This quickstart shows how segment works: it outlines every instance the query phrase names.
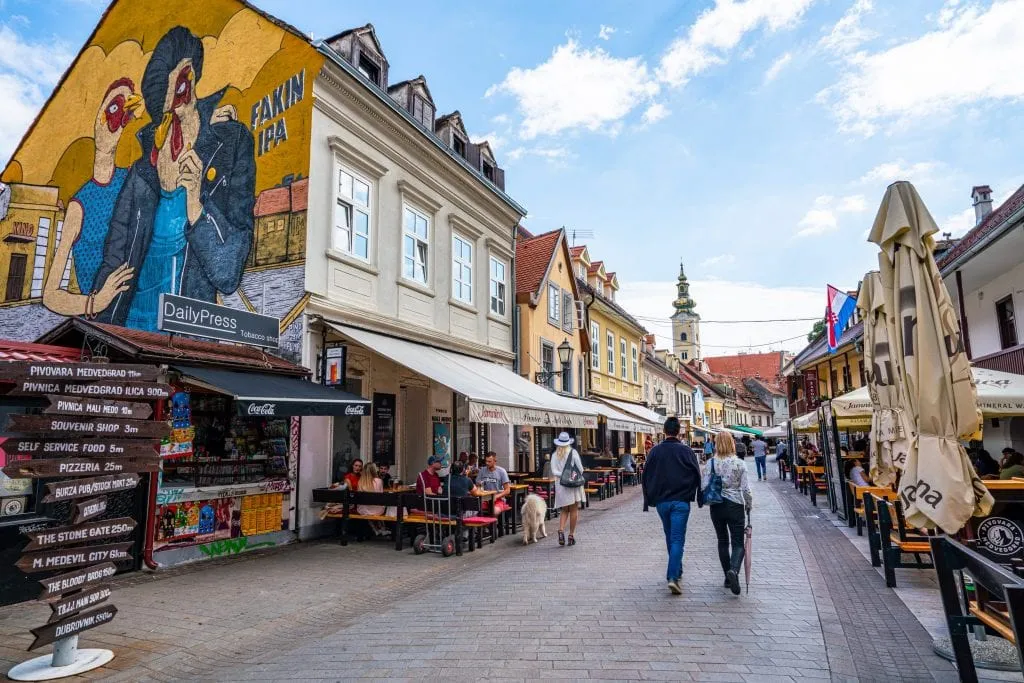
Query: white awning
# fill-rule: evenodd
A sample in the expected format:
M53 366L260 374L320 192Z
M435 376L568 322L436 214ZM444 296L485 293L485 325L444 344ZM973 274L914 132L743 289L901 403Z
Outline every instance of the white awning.
M598 413L606 419L608 429L616 431L632 432L636 432L653 435L657 433L655 426L639 420L633 415L619 411L612 407L600 401L584 401L584 403L594 406Z
M530 382L504 367L492 362L412 342L337 324L329 324L334 330L368 349L435 381L466 397L469 401L470 422L518 425L550 426L556 428L597 429L597 411L581 404L585 402L565 397Z
M635 416L645 423L648 423L657 430L655 432L661 431L661 426L665 423L666 417L644 406L638 404L601 397L597 397L601 401L611 406L616 409Z
M763 432L763 436L769 438L783 438L787 436L787 422L779 425L768 428Z
M818 414L816 410L793 419L793 429L797 432L813 432L818 430Z

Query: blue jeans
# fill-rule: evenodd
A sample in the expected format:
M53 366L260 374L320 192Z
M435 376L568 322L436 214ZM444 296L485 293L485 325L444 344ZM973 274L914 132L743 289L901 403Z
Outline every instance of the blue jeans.
M690 511L690 503L678 501L669 501L656 504L656 508L663 524L668 552L667 580L679 580L682 576L682 564L687 524Z
M755 461L758 479L767 478L766 460L766 456L756 456Z

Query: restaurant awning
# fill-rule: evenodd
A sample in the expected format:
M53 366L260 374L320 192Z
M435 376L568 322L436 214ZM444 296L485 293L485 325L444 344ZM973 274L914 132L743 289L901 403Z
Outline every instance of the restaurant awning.
M644 406L638 404L601 397L597 397L600 401L609 405L615 409L630 415L636 416L642 423L648 423L654 427L657 431L661 431L661 426L665 423L666 417Z
M764 431L763 436L769 438L785 438L787 435L787 430L788 422L768 428Z
M792 424L795 432L813 432L817 431L819 423L817 409L793 419Z
M256 417L314 416L366 416L370 414L370 401L359 396L294 377L253 372L240 372L183 365L173 365L172 369L180 373L184 383L231 396L235 399L237 414Z
M742 425L729 425L728 427L729 429L756 436L763 436L763 432L754 428Z
M606 419L608 429L616 431L636 432L653 435L657 433L655 426L651 424L639 420L633 415L619 411L612 407L600 401L583 401L583 403L593 406L597 410L598 414Z
M711 428L700 427L702 426L691 425L691 429L696 432L703 434L707 436L714 436L719 431Z
M515 425L545 426L555 428L597 428L597 410L580 404L584 402L562 396L527 380L504 367L489 361L343 325L328 323L335 331L372 351L437 382L466 397L469 402L469 422Z

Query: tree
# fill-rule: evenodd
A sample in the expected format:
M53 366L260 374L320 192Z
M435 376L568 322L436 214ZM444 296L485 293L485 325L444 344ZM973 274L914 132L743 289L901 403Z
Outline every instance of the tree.
M808 343L812 343L821 337L826 331L826 323L824 319L816 321L812 329L807 337Z

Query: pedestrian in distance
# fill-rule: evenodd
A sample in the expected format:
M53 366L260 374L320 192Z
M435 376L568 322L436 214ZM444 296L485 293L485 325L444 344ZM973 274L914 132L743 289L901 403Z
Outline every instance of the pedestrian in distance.
M585 500L585 486L569 487L561 483L562 474L564 469L574 465L582 475L583 467L579 453L572 446L574 439L566 432L561 432L553 442L556 448L550 459L550 467L551 475L555 480L555 507L560 510L559 520L558 541L560 546L568 545L575 546L575 532L578 520L579 507ZM566 539L565 531L567 524L569 528L568 542Z
M726 431L716 435L716 455L705 465L701 484L702 490L708 489L713 476L721 479L721 501L710 505L710 516L716 533L719 558L725 577L725 585L736 595L740 595L739 571L744 559L744 532L746 515L752 508L752 498L746 466L736 455L736 445L732 436Z
M705 460L709 457L714 454L714 445L711 436L706 436L704 442L703 449Z
M761 436L756 436L751 445L751 449L754 456L758 480L767 479L767 472L766 463L768 446Z
M680 422L676 417L669 417L664 424L665 439L652 449L645 462L642 484L644 499L644 511L654 506L662 521L668 553L668 561L666 577L669 590L675 595L681 594L682 565L687 527L691 504L695 500L701 477L700 465L692 449L679 440Z

